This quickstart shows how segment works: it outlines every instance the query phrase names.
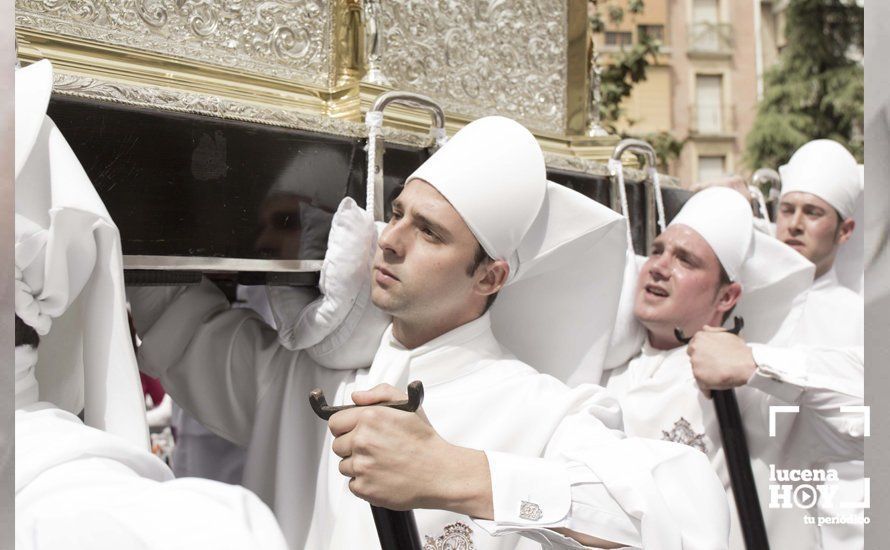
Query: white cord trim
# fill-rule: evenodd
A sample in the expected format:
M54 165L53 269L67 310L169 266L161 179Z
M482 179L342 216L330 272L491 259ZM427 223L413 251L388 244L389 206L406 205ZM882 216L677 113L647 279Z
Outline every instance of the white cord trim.
M383 113L379 111L370 111L366 114L365 121L368 132L368 146L367 154L368 162L366 188L366 211L374 216L376 197L376 188L375 184L376 168L377 161L376 156L376 145L377 139L381 137L383 121Z
M626 220L627 244L628 250L632 251L634 250L629 211L624 179L623 164L619 159L609 159L608 166L611 176L617 178L618 187L621 211Z
M431 127L430 131L430 135L433 139L436 146L438 148L442 147L447 141L447 136L445 128Z
M661 232L665 231L666 216L665 216L662 193L660 183L659 175L655 167L649 167L649 173L655 192L655 197L658 225Z

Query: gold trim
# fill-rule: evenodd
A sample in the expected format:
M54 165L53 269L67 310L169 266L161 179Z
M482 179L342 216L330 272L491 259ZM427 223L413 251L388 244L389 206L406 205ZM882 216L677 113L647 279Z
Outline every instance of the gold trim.
M353 138L362 138L367 135L364 124L288 109L241 101L219 96L183 91L179 89L139 85L56 71L54 77L54 93L170 111L183 112L226 119L264 124ZM404 131L392 128L383 128L384 140L414 147L426 147L432 144L428 135Z
M583 135L585 131L589 107L588 94L588 62L587 47L588 37L587 0L568 0L566 15L567 43L565 132L568 135Z
M326 0L319 2L318 25L311 30L313 37L324 36L324 44L312 46L326 64L320 78L301 76L302 66L260 59L254 68L248 62L262 57L241 34L231 37L236 47L230 65L219 62L224 37L210 37L212 51L190 60L189 55L202 43L182 27L185 15L203 6L211 10L234 9L242 25L257 24L248 0L236 7L196 0L174 5L166 0L135 6L123 0L110 0L90 6L101 12L104 23L91 29L78 14L65 21L60 6L70 11L80 5L66 0L16 0L16 31L21 61L30 62L45 58L55 63L57 93L141 106L265 124L355 138L365 138L364 115L376 97L389 89L362 82L364 39L360 0ZM564 0L566 33L566 119L555 126L563 131L533 131L547 156L548 167L604 176L606 162L619 138L613 136L593 139L583 136L587 105L586 36L586 0ZM415 147L430 146L428 114L400 106L387 110L383 137L387 141ZM150 24L151 13L123 23L109 21L128 9L160 9L172 19L166 27ZM470 121L469 117L446 112L446 129L451 135ZM173 36L187 36L181 52L168 52L161 47ZM107 26L116 35L105 37L101 34ZM278 6L280 2L272 0L262 3Z

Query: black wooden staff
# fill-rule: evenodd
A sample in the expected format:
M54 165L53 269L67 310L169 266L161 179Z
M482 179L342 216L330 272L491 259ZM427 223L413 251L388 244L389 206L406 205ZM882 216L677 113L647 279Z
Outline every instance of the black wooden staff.
M769 546L762 512L753 475L746 437L738 403L733 389L726 390L712 390L711 394L719 424L725 457L729 471L734 498L738 512L745 545L748 550L768 550ZM738 335L745 324L741 317L734 317L734 327L728 331ZM681 329L675 329L675 338L687 345L692 339L685 337Z
M412 510L402 511L397 511L371 505L371 509L382 550L422 550L420 539L414 515ZM420 406L423 400L424 392L422 382L414 381L407 386L409 399L400 401L376 404L372 406L384 406L408 412L415 412ZM339 411L353 408L358 405L349 405L332 407L327 405L322 389L315 389L310 394L309 398L313 411L322 419L326 421L334 414Z

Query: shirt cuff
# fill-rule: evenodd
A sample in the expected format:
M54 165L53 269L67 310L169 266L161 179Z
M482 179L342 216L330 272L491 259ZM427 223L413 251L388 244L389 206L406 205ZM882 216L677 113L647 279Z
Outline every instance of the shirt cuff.
M571 484L565 466L561 463L541 458L521 456L506 453L486 451L486 455L488 460L492 482L492 492L494 516L494 522L500 525L523 526L561 526L569 513L571 506Z
M799 352L786 348L779 348L757 344L751 344L752 354L756 365L756 369L746 384L789 403L798 403L807 385L806 375L802 368L802 362L799 357Z
M596 496L610 503L614 502L596 476L586 468L575 468L557 461L496 452L486 452L492 481L492 492L494 520L472 520L491 537L516 533L541 543L544 548L588 548L571 538L556 532L554 528L566 528L583 531L608 540L635 540L633 536L628 537L624 525L627 521L617 503L614 510L605 507L601 510L593 506L579 508L580 517L573 518L573 486L599 489Z

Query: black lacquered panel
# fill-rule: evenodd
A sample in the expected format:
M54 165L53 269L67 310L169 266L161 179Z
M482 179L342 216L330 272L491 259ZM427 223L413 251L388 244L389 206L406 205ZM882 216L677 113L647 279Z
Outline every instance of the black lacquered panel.
M323 259L333 212L343 197L349 195L365 207L366 156L364 140L338 137L264 125L54 95L48 111L72 147L120 229L124 254L130 255L312 260ZM430 156L428 150L388 144L384 158L386 217L390 212L389 204L408 176ZM609 206L611 181L606 177L551 170L548 178ZM646 223L644 188L640 182L626 182L632 231L637 252L643 254ZM664 189L665 205L670 220L688 196L687 191Z
M683 189L668 187L663 187L662 190L663 203L665 212L666 224L669 224L693 193L690 191Z
M247 258L319 259L324 255L332 214L347 192L361 187L362 169L358 161L359 141L257 124L236 122L210 117L175 113L65 97L53 97L48 112L68 140L121 231L123 254Z
M590 198L609 207L610 201L610 179L606 177L555 170L548 170L547 175L548 179L554 182L565 186Z

